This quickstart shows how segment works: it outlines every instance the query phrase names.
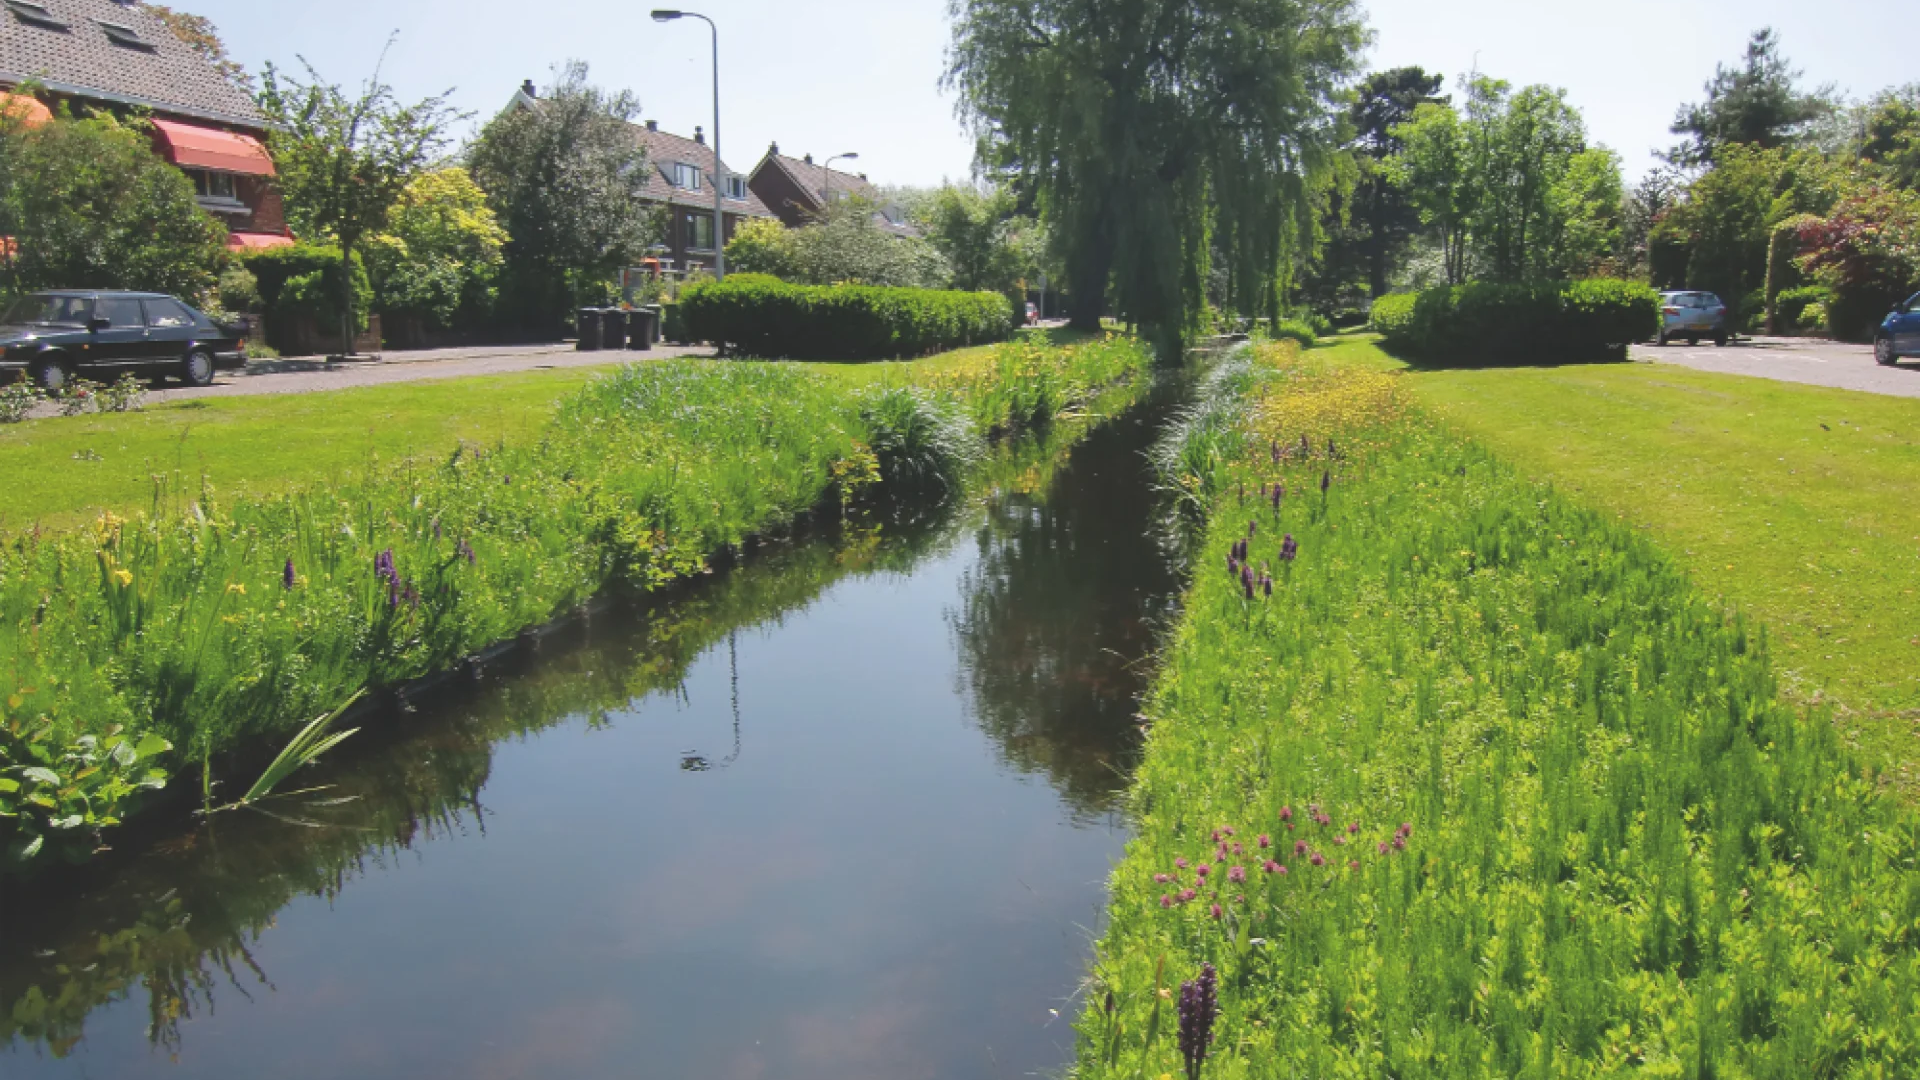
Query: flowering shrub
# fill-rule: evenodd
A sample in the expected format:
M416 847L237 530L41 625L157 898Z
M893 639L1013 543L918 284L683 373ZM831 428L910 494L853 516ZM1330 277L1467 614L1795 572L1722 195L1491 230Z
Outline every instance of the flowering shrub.
M111 412L116 413L142 410L148 390L133 374L124 374L110 386L95 388L93 392L97 410L104 413Z
M1144 714L1152 728L1133 794L1137 831L1119 868L1081 1040L1078 1076L1340 1077L1893 1076L1920 1072L1920 815L1891 798L1848 757L1827 717L1790 710L1777 699L1764 633L1704 597L1642 537L1520 477L1411 407L1393 376L1328 368L1276 346L1254 353L1276 376L1250 381L1240 448L1215 499L1204 558ZM1206 1055L1156 1022L1164 990L1210 968L1217 972L1217 1015ZM1252 574L1271 575L1273 591L1246 588Z
M42 391L26 380L19 380L0 388L0 423L18 423L24 420L43 399Z
M76 378L56 396L62 417L69 417L82 415L96 404L95 396L102 388L97 382L81 378Z

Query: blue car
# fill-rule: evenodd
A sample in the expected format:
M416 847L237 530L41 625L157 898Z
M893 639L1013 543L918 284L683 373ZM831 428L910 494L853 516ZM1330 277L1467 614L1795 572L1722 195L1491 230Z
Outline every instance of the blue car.
M1901 357L1920 357L1920 294L1916 294L1896 307L1886 318L1875 333L1875 358L1881 365L1894 365Z

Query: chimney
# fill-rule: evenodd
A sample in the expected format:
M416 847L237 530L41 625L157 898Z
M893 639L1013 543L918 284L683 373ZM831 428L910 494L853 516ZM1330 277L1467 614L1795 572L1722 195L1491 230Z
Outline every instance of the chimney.
M651 132L658 132L658 125L657 120L647 120L645 124L646 129Z
M858 174L860 180L864 182L868 180L868 175L864 171Z
M814 163L811 153L806 153L803 159L805 163L810 165Z
M537 90L535 85L531 78L523 81L521 92L529 98L537 98Z
M702 127L696 126L695 130L694 141L698 144L705 145L704 133Z
M769 149L768 153L775 156L779 155L779 147L777 141L769 143Z

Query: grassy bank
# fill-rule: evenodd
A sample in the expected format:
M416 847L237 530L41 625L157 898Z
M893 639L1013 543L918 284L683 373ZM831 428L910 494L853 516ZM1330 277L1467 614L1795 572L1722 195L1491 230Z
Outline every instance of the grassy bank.
M985 431L1036 424L1111 383L1143 372L1148 358L1135 343L1118 339L1063 348L1025 341L926 369L892 365L856 385L841 376L792 365L679 361L630 366L575 393L536 437L498 449L452 448L438 461L406 461L347 485L291 488L271 496L230 501L211 491L153 515L103 516L82 531L17 536L0 551L0 672L6 683L0 726L0 814L19 856L36 857L44 844L82 853L127 803L192 763L221 780L219 754L283 735L363 687L381 688L451 667L465 656L566 611L613 583L646 590L704 569L706 557L834 497L856 502L875 485L947 487L982 454Z
M1643 364L1492 370L1408 371L1407 385L1434 412L1532 478L1551 482L1647 533L1708 592L1764 621L1774 636L1776 668L1794 697L1834 702L1846 733L1911 792L1920 776L1912 729L1920 714L1920 504L1910 494L1920 487L1920 401ZM1400 366L1362 338L1326 351L1332 360L1386 369Z
M1241 378L1254 402L1227 432L1201 435L1222 452L1199 574L1147 709L1153 731L1133 795L1139 830L1114 878L1111 914L1081 1026L1080 1075L1246 1077L1810 1077L1911 1075L1920 1064L1920 819L1858 772L1827 719L1780 704L1765 632L1713 602L1635 526L1540 486L1423 413L1396 378L1270 354L1285 373ZM1217 972L1217 1018L1204 1022L1203 964ZM1228 571L1230 551L1245 540L1251 577ZM1285 486L1278 511L1259 492L1273 482Z

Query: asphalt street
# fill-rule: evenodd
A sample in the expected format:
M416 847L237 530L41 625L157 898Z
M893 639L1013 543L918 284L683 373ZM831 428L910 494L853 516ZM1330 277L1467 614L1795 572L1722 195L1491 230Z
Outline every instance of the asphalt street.
M1722 348L1708 342L1695 346L1678 343L1662 346L1647 344L1632 347L1632 357L1638 361L1679 365L1700 370L1897 396L1920 397L1920 360L1908 359L1890 368L1875 363L1871 346L1805 338L1756 337L1739 339Z

